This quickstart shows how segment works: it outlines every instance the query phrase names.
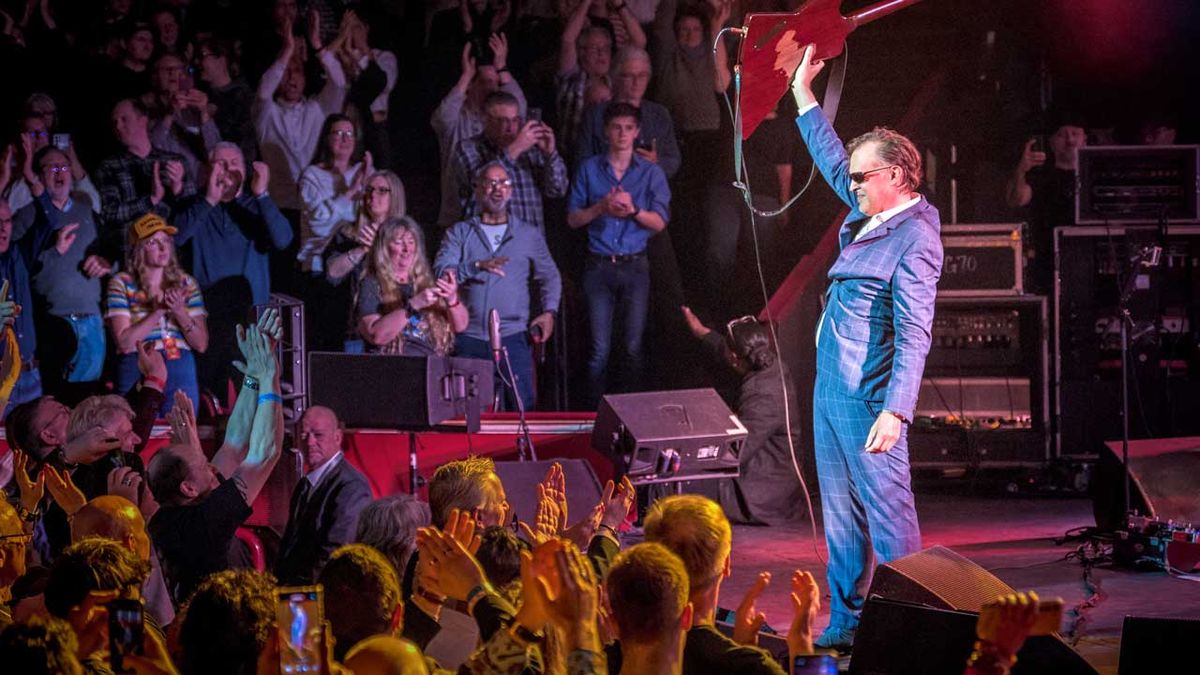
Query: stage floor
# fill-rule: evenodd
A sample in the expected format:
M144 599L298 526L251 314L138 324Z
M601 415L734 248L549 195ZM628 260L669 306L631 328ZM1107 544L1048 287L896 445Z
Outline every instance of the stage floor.
M1078 548L1078 542L1056 546L1054 540L1069 530L1094 524L1091 501L1083 498L1044 498L1006 495L983 495L978 487L932 485L917 488L917 503L925 546L943 545L979 564L1017 590L1033 590L1045 597L1061 596L1065 600L1064 633L1076 621L1071 610L1091 595L1084 584L1082 564L1064 557ZM1086 612L1074 648L1103 675L1117 673L1122 623L1126 615L1197 619L1200 602L1200 583L1169 576L1162 572L1137 572L1105 566L1094 569L1093 579L1099 583L1102 600ZM760 571L771 571L773 580L758 604L770 625L781 633L786 632L792 613L786 593L791 570L802 567L813 572L825 590L825 570L814 549L810 522L805 521L781 527L735 526L732 577L722 586L721 605L733 609ZM824 597L818 631L828 623L828 599ZM826 555L823 536L818 526L818 541L822 556Z

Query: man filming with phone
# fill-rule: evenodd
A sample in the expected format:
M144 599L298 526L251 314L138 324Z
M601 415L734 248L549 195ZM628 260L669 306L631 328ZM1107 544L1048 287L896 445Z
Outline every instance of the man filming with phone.
M544 225L542 197L556 198L566 196L569 183L566 165L558 151L554 131L539 119L522 119L520 101L509 92L497 91L488 95L484 102L484 127L482 133L465 140L458 147L452 164L460 195L463 218L469 218L480 213L481 207L472 178L479 169L490 162L497 161L507 170L511 184L509 211L523 221L542 229Z
M490 311L495 309L500 319L498 335L508 355L504 370L506 377L510 365L525 409L532 409L535 404L533 362L531 345L545 342L553 333L561 295L561 277L548 248L543 230L511 212L509 208L514 186L507 164L499 160L487 163L474 174L475 198L480 213L456 224L447 231L434 263L435 271L440 277L453 269L458 279L461 301L466 303L470 318L469 326L457 336L457 355L493 359L488 318ZM506 409L516 410L511 389L505 388L503 402ZM537 288L539 313L531 320L533 287Z

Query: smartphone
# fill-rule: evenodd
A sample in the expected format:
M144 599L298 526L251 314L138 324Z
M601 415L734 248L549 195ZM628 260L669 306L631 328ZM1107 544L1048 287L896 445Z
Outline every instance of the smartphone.
M532 121L542 121L542 111L540 107L530 107L527 111L527 120Z
M653 144L652 139L644 139L640 137L635 140L635 148L649 151L653 149Z
M792 675L836 675L838 670L836 657L830 654L811 654L809 655L798 655L794 658L791 671Z
M1064 608L1064 602L1062 598L1040 600L1036 619L1029 632L1029 636L1041 636L1056 633L1060 630ZM981 608L981 615L998 611L1000 606L994 602L988 602ZM981 639L990 639L990 636L979 635Z
M179 92L184 94L188 93L193 89L194 85L193 76L189 73L185 73L180 76L179 87Z
M1046 136L1040 134L1033 137L1034 142L1030 149L1034 152L1040 152L1044 153L1047 152L1047 143Z
M71 143L70 134L64 133L57 133L52 135L52 143L54 147L64 152L69 150Z
M284 674L303 673L320 673L322 668L323 612L323 588L319 585L295 587L281 587L277 589L276 617L280 648L280 672Z
M124 671L123 660L126 655L139 655L143 653L144 624L144 606L141 599L118 598L111 601L105 606L108 613L108 624L110 663L115 673Z

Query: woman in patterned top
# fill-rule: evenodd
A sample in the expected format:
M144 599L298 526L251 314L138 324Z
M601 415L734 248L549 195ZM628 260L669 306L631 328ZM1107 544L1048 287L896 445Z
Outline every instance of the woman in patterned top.
M459 298L457 283L452 271L435 280L427 257L421 227L409 217L387 220L380 228L371 247L366 275L361 286L357 308L359 332L367 343L369 351L392 354L419 355L447 355L454 345L454 334L465 329L469 319L467 310Z
M208 346L207 312L196 280L182 270L177 262L173 238L176 229L151 212L140 218L129 227L130 244L125 271L111 277L108 284L105 317L114 337L119 354L116 381L117 391L127 392L139 379L137 347L141 341L151 341L165 358L168 379L163 389L165 400L161 413L164 417L173 405L175 390L183 390L193 402L199 401L199 396L193 351L203 352Z

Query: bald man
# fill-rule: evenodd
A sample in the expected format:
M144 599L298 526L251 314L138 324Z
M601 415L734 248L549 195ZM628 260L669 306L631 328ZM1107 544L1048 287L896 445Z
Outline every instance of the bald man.
M24 524L13 507L6 500L0 499L0 629L12 622L12 617L8 607L11 596L11 586L19 578L25 574L27 550L32 536L25 531Z
M167 626L174 620L175 612L157 557L151 554L150 540L144 519L138 507L123 497L112 495L104 495L88 501L71 519L70 525L72 542L78 542L87 537L99 537L115 541L136 554L140 559L151 563L152 569L150 574L142 585L142 595L148 612L160 626Z
M275 574L281 584L311 584L335 549L353 540L359 514L374 498L366 477L345 460L342 450L343 435L337 415L327 407L315 406L307 409L300 421L298 435L300 450L307 474L297 483L291 498L288 521L282 539Z
M426 659L416 645L406 640L384 635L369 637L355 645L348 653L344 662L346 667L351 669L357 675L426 675L430 672L427 667Z

